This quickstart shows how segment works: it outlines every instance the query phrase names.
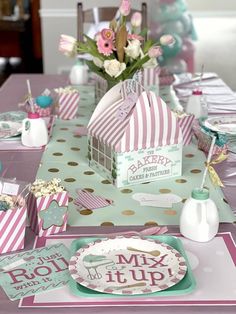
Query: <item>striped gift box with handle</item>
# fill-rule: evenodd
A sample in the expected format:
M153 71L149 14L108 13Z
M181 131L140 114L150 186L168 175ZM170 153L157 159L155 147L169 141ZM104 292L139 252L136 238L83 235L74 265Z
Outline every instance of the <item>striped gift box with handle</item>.
M52 225L47 228L44 228L43 220L40 213L44 212L49 209L50 204L54 201L58 204L59 207L68 207L68 194L67 190L59 193L40 197L36 198L34 194L30 192L27 202L29 222L32 230L41 237L42 236L47 236L51 234L55 234L60 233L66 230L68 218L68 208L67 208L66 212L62 215L60 225L54 224L52 221Z
M78 92L74 91L76 92L66 93L60 93L59 96L58 102L59 106L58 111L58 117L61 119L65 120L69 120L75 118L78 110L78 106L80 98L80 96L79 92Z
M14 209L10 209L6 211L0 211L0 254L14 251L19 250L24 248L25 233L26 225L26 219L27 207L25 206L20 208Z

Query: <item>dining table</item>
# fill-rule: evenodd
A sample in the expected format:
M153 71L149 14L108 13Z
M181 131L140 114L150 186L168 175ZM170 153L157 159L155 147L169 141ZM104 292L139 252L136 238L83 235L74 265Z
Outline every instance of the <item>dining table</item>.
M206 155L198 150L196 142L183 148L183 174L179 180L167 180L120 188L115 187L89 167L87 159L87 143L86 128L90 117L96 106L94 93L95 89L93 79L86 85L76 86L80 94L79 108L77 118L70 120L61 120L56 116L52 123L49 143L45 147L34 149L27 149L18 143L17 150L0 142L0 160L2 164L1 178L15 178L28 184L39 178L47 180L57 177L61 179L69 193L69 217L67 230L57 237L49 236L42 240L33 233L28 225L26 232L24 250L29 250L38 245L61 242L70 244L72 239L94 236L103 238L105 234L120 233L131 231L139 232L145 228L163 226L167 226L168 234L178 237L182 241L187 253L196 282L196 287L194 291L185 295L157 297L150 296L125 299L101 298L97 296L93 299L71 297L68 289L62 290L56 300L57 290L52 290L49 295L24 298L20 301L11 301L0 287L0 313L75 313L122 313L126 314L134 312L141 313L229 313L236 313L236 228L235 224L236 202L236 153L229 151L227 160L215 166L216 170L225 186L221 189L212 185L209 176L206 182L213 198L220 210L220 226L216 237L211 241L204 243L195 242L185 238L180 234L179 221L181 209L185 200L190 195L191 189L201 182ZM46 89L52 91L55 97L55 89L69 85L68 75L34 74L12 74L0 88L0 112L23 110L17 105L23 101L27 92L26 80L30 81L32 93L36 97ZM173 208L163 209L139 206L133 195L143 193L164 193L172 192L178 194L184 200L179 204L175 204ZM78 189L84 189L88 191L113 200L114 204L105 208L93 210L76 206L74 201L78 195ZM164 88L162 94L167 103L172 101Z

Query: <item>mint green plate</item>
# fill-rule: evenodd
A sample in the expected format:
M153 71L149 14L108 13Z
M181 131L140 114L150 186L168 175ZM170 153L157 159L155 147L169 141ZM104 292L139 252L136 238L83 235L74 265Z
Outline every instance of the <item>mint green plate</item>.
M148 237L165 243L171 246L175 249L185 258L187 265L188 269L186 274L184 278L180 282L173 286L165 290L148 294L138 295L142 297L167 296L174 296L186 294L190 293L194 290L196 286L196 282L185 252L181 240L176 237L168 235L161 235L159 236L152 236ZM70 277L69 287L70 285L71 292L75 295L82 297L107 297L117 298L126 297L130 297L132 296L127 296L110 294L98 292L87 288L79 284ZM82 247L93 241L97 240L99 238L90 237L88 238L82 238L74 240L71 245L71 256Z

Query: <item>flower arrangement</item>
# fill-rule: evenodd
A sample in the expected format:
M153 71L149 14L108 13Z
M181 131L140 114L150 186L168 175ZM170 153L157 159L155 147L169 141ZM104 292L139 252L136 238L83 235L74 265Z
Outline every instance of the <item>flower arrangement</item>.
M158 65L157 58L162 55L162 46L170 45L174 45L174 38L170 35L163 35L157 43L150 39L145 41L144 38L148 30L141 30L142 16L140 12L135 12L130 18L131 30L128 29L127 18L131 11L131 0L122 0L119 10L119 18L115 19L110 22L109 28L105 28L100 32L96 34L94 39L84 35L85 39L85 42L79 42L73 37L65 35L61 35L59 46L59 51L60 51L67 56L72 57L77 55L86 53L90 55L92 60L85 61L92 72L94 72L107 80L110 84L114 85L120 81L133 77L135 72L145 67L155 67Z

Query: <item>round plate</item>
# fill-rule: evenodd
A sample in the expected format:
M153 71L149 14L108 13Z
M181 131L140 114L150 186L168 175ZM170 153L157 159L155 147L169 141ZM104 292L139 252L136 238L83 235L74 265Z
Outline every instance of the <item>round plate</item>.
M236 135L236 118L235 114L234 116L230 115L232 116L225 116L213 117L206 119L204 123L207 128L213 131L220 132L220 133Z
M0 138L3 139L4 139L16 136L22 133L21 132L22 123L15 122L9 121L0 121Z
M12 111L8 112L0 113L0 121L6 121L17 122L21 122L27 117L27 113L23 111Z
M141 238L136 236L128 237L120 236L117 237L95 241L80 249L72 257L69 264L69 270L73 279L80 284L90 289L105 293L129 295L140 294L145 294L163 290L175 285L184 278L187 270L187 266L185 260L177 250L170 246L152 239Z

